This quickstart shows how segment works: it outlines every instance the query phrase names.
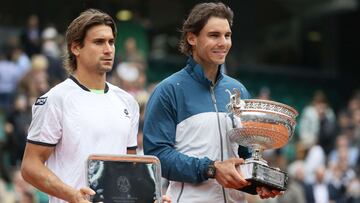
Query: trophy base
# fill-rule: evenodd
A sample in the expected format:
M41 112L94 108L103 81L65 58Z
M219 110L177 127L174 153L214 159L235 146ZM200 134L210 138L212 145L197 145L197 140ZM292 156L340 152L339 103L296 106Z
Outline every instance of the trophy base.
M261 187L263 186L269 188L270 190L274 190L285 191L288 180L288 177L286 173L282 171L276 169L256 162L247 162L249 163L242 164L239 166L241 172L243 176L247 181L251 182L251 185L238 189L239 190L253 195L257 194L256 189L256 188L260 186Z

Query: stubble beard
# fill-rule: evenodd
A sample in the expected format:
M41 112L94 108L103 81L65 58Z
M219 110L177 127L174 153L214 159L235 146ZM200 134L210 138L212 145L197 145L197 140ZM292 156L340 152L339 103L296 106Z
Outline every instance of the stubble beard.
M98 62L96 69L97 67L97 71L102 74L104 74L110 72L112 70L112 66L106 66L102 65L99 63Z

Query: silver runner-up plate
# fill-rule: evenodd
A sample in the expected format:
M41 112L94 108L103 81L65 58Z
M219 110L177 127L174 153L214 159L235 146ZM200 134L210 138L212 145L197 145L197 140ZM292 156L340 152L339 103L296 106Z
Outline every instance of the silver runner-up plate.
M156 200L160 203L162 202L161 197L161 168L159 159L153 156L141 155L124 155L120 156L106 155L91 155L87 161L87 169L86 171L88 186L97 193L90 198L91 202L116 203L152 203Z
M260 187L264 186L271 190L275 190L284 191L286 190L287 183L288 181L288 177L286 173L277 169L255 162L250 162L252 163L247 163L239 165L240 169L241 172L243 176L247 181L251 182L251 185L238 189L240 190L250 194L257 194L256 189L256 187L260 186Z

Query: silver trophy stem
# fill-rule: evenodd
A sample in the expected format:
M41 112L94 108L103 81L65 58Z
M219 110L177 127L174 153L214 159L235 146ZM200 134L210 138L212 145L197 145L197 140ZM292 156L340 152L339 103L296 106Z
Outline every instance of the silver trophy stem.
M254 145L250 148L252 149L252 154L251 158L246 159L245 162L246 163L254 163L254 162L264 165L268 166L267 161L262 158L262 152L265 150L259 145Z

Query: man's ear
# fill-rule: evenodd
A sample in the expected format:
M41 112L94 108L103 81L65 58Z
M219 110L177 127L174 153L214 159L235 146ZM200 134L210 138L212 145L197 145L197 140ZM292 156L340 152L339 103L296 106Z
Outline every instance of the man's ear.
M71 50L74 55L77 56L79 55L80 45L77 43L72 43L71 46Z
M193 46L196 45L196 39L197 39L195 34L191 32L188 32L186 38L188 43Z

